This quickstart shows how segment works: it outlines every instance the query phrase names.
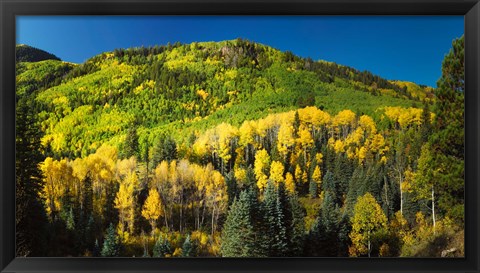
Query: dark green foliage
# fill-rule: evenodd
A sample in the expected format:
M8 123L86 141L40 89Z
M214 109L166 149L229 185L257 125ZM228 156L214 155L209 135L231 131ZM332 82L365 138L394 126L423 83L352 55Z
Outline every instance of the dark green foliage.
M104 257L118 257L120 256L121 244L117 235L115 229L114 225L111 223L108 229L107 228L106 234L101 252L101 256Z
M309 246L307 249L308 255L317 256L337 256L339 251L338 237L339 233L339 208L335 204L332 195L330 191L326 191L323 200L319 216L309 234L308 239Z
M123 142L123 147L122 152L120 157L123 158L129 158L133 156L137 157L138 158L140 153L139 152L139 145L138 140L137 127L133 125L127 130L127 132L124 144Z
M166 182L161 182L162 216L156 221L162 232L153 248L153 257L171 257L175 249L182 248L182 257L207 256L221 243L220 254L226 257L349 256L352 211L357 198L367 192L372 193L390 220L400 206L398 173L404 176L406 168L416 173L422 145L427 141L434 150L436 167L449 166L454 172L439 171L437 192L441 216L448 215L457 220L463 220L463 102L461 48L458 41L444 63L444 74L436 94L445 101L423 100L407 88L365 72L334 64L303 58L242 39L222 42L179 44L147 48L118 49L110 53L99 54L80 65L67 64L56 60L48 60L35 63L23 62L17 64L17 99L19 103L17 115L17 131L25 138L17 137L17 180L20 184L17 199L23 205L16 213L21 216L17 237L22 255L36 255L48 247L49 255L138 256L150 256L148 238L138 232L150 226L140 212L150 187L159 183L159 174L153 172L160 162L184 159L202 166L211 163L224 177L228 203L222 199L212 214L213 197L200 191L198 196L192 194L197 177L181 176L176 177L169 168ZM105 191L105 204L100 212L93 212L94 191L90 172L82 182L81 195L70 190L60 198L61 208L52 214L51 234L49 243L41 242L42 226L43 201L37 196L43 183L37 167L43 156L50 156L56 159L86 157L105 143L117 147L119 159L136 156L140 187L135 193L135 229L124 252L112 223L118 223L118 211L114 206L119 181L115 174ZM384 154L375 154L373 142L362 144L368 152L364 161L333 148L329 141L331 137L345 141L349 128L315 128L312 147L299 152L299 129L313 127L300 117L298 108L313 105L333 116L341 110L350 109L357 115L356 124L363 113L373 117L377 133L383 136L387 145ZM292 141L285 153L277 144L278 126L269 127L264 133L259 125L252 136L254 143L241 143L238 134L226 143L220 143L221 134L217 132L203 139L205 132L224 122L238 127L246 120L259 120L272 113L294 111ZM258 188L254 169L255 153L260 149L266 149L272 161L282 162L285 172L297 176L295 169L297 163L305 174L295 178L296 191L287 193L284 184L269 182L262 193ZM410 125L405 128L383 116L382 107L390 106L415 107L424 103L420 125ZM402 197L404 216L415 227L415 212L430 213L431 201L415 199L415 192L405 192ZM206 244L198 245L187 235L195 225L195 232L211 231L203 222L211 216L219 223ZM374 243L388 242L391 254L398 255L402 245L398 236L385 232ZM324 176L320 187L311 177L317 164ZM429 88L413 85L416 92L431 92ZM204 150L196 146L201 140L212 146ZM28 240L34 240L40 251L35 253ZM430 111L446 119L430 120ZM237 170L246 172L239 181L234 177ZM40 147L40 139L44 133L46 146ZM219 153L231 155L230 160L223 160ZM318 152L324 156L320 163L315 159ZM102 249L96 239L103 237L104 241ZM143 237L143 247L137 241Z
M157 142L152 151L152 164L153 166L157 166L160 162L164 160L169 161L176 159L177 159L177 146L175 141L172 137L168 136L162 135Z
M221 253L223 257L253 257L257 250L255 245L256 237L253 220L250 211L251 210L250 206L251 202L249 194L247 191L242 191L238 199L236 198L229 209L222 233L222 238Z
M21 44L23 45L17 45L16 48L16 62L36 62L46 60L59 60L57 61L61 60L56 56L43 50L37 48Z
M296 195L288 196L289 208L289 212L292 215L287 214L291 219L288 224L287 228L287 232L288 248L289 249L288 256L297 257L302 255L304 249L305 239L305 225L304 221L305 213L304 209L301 205Z
M156 242L153 249L153 257L165 257L172 254L172 248L168 239L168 238L161 236L160 235Z
M316 198L318 194L318 185L316 181L314 181L311 179L309 183L309 196L312 198Z
M100 257L101 253L100 247L98 241L98 239L96 239L95 242L93 249L92 256L95 257Z
M195 247L192 242L190 238L190 235L188 235L184 242L182 246L182 257L194 257L195 255Z
M235 198L238 197L239 190L235 176L233 170L231 171L225 175L225 183L227 187L228 201L228 206L230 206Z
M288 251L287 247L288 243L287 234L287 229L285 213L280 198L279 191L275 187L274 182L269 181L265 190L263 205L265 232L265 238L262 243L269 257L277 257L286 256Z
M16 256L44 256L47 249L46 235L47 219L45 211L44 202L39 194L43 186L42 176L38 168L38 164L43 160L40 141L41 135L41 130L39 130L35 111L37 110L33 99L26 97L18 101L16 109L16 159L15 164L16 186Z
M73 210L71 207L67 215L66 220L66 226L68 230L75 230L75 221L74 217Z
M464 220L464 167L465 145L464 138L465 134L464 121L465 74L464 45L464 36L452 42L452 50L445 56L442 66L442 75L437 83L438 87L435 91L436 99L433 111L437 117L433 125L433 133L429 141L433 150L435 168L440 170L434 179L438 181L438 204L443 213L460 220Z

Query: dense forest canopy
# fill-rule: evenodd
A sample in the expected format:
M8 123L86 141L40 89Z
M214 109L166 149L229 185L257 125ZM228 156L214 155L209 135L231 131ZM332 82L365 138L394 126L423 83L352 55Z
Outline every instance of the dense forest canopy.
M243 39L123 49L102 53L81 64L63 62L51 54L22 45L17 47L17 256L124 256L165 257L219 256L228 257L327 256L463 256L464 200L464 64L464 37L454 41L452 51L446 55L437 89L408 82L386 80L369 72L328 62L303 58Z

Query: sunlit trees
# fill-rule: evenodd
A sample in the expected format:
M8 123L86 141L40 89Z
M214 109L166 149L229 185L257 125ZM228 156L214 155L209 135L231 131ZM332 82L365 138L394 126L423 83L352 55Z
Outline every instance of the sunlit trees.
M268 153L265 149L256 152L255 159L254 170L257 181L257 185L260 190L263 191L263 190L266 186L270 169L270 157Z
M144 218L149 221L150 224L152 229L152 235L155 231L158 218L163 214L162 208L163 210L163 206L161 204L160 196L156 188L154 188L149 190L149 193L147 199L146 199L141 213Z
M352 231L349 236L352 241L352 245L349 250L350 255L355 256L368 255L369 258L373 247L372 245L372 241L380 230L386 228L387 220L383 211L375 199L370 193L366 193L366 194L358 198L354 208L354 214L351 220L352 222Z

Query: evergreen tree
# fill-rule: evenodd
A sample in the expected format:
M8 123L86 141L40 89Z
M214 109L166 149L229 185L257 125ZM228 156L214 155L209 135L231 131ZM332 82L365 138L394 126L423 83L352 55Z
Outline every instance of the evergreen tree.
M120 253L121 247L119 239L117 236L113 223L112 222L107 230L107 231L103 245L102 251L101 252L101 256L104 257L116 257L120 256Z
M100 257L101 253L100 247L99 244L98 239L96 239L95 242L93 249L92 255L94 256L92 257Z
M125 158L129 158L133 156L139 158L139 144L138 140L137 127L135 126L131 126L127 131L125 142L123 144L123 150L122 157Z
M75 230L75 221L74 217L73 210L71 207L67 215L66 220L66 226L68 230Z
M153 147L152 152L152 164L154 168L161 162L165 160L167 161L171 161L175 159L177 159L177 146L175 141L172 137L168 136L162 135L158 140L155 146Z
M244 190L240 194L239 199L235 198L228 213L222 232L222 238L221 253L223 257L253 257L256 251L255 239L255 231L253 227L252 218L250 214L250 203L249 201L250 197L248 192Z
M304 248L305 240L305 220L304 222L305 213L303 208L298 199L297 195L291 195L288 197L289 201L291 214L292 219L290 225L287 229L288 241L288 247L289 251L288 256L297 257L301 256Z
M287 251L287 234L285 223L285 217L280 198L279 193L276 189L272 181L269 181L265 190L263 205L265 232L266 237L264 241L264 249L266 249L269 257L276 257L285 256Z
M316 198L318 194L318 186L317 182L312 179L311 179L309 183L309 194L310 198Z
M153 249L153 257L166 257L172 254L172 248L168 239L167 237L163 238L163 236L159 236L159 237L156 242Z
M45 256L47 249L46 233L47 223L47 217L45 212L44 201L39 195L43 188L43 184L42 175L38 168L39 163L43 161L43 157L40 151L41 145L41 131L37 123L35 99L28 96L17 101L16 114L16 159L15 164L16 186L16 256Z
M195 255L195 250L190 238L190 235L188 235L184 242L182 246L182 257L194 257Z
M442 64L442 75L437 84L438 88L434 90L437 98L434 105L435 120L433 124L433 133L430 140L433 158L433 167L436 171L434 177L430 178L438 183L436 191L438 206L442 214L447 214L453 218L464 221L464 169L465 147L464 108L465 86L465 76L464 35L462 37L453 41L451 50L445 57Z

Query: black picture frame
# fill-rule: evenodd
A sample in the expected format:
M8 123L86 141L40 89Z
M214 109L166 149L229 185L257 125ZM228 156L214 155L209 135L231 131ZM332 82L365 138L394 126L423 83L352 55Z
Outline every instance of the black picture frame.
M480 209L478 198L480 194L478 183L480 171L479 162L480 152L478 142L480 129L479 114L480 101L478 96L480 76L479 72L480 60L480 0L299 0L235 0L231 1L213 0L103 0L98 1L87 0L60 1L56 0L0 0L1 27L0 38L0 140L0 272L166 272L378 272L479 272L479 247L478 224ZM465 135L466 225L465 258L266 258L262 259L206 258L173 259L117 258L15 258L15 129L15 19L16 15L465 15L465 52L466 76L465 107Z

